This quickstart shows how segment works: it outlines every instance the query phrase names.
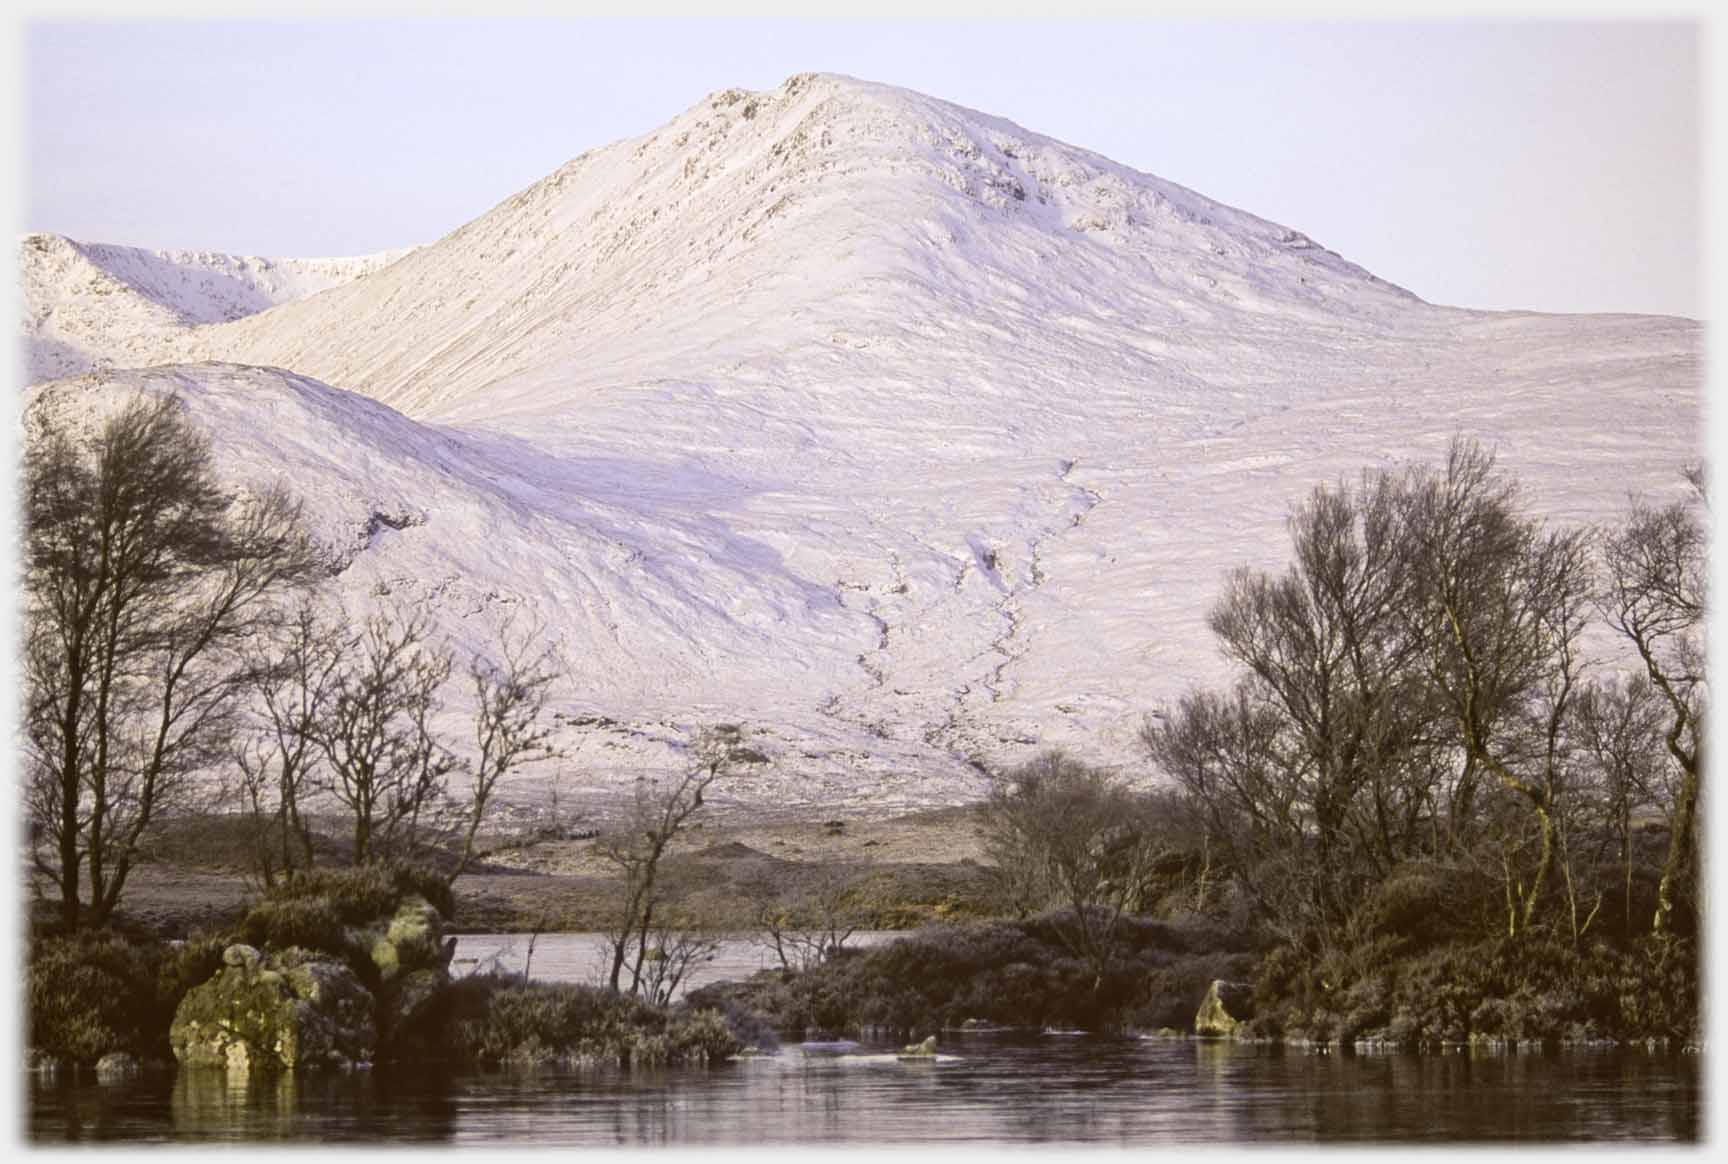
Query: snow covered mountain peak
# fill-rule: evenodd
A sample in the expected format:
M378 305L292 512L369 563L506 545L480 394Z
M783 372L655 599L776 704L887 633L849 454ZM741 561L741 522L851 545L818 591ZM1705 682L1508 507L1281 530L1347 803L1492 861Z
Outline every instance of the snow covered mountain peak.
M855 325L859 300L893 301L900 315L932 326L963 304L967 326L988 313L1012 330L1074 330L1067 322L1019 317L1018 305L1060 295L1073 315L1129 330L1249 314L1325 320L1386 318L1423 305L1295 232L995 118L901 89L829 75L800 74L769 94L728 90L712 95L652 133L589 152L371 280L194 336L183 356L279 364L370 395L424 418L471 419L569 399L572 369L674 377L719 358L745 367L771 364L792 348L826 344Z
M905 184L909 177L930 181L982 206L1027 217L1052 230L1155 235L1215 255L1259 246L1261 259L1286 250L1312 260L1327 254L1298 232L1223 205L1176 184L1025 129L1015 123L916 92L838 74L806 73L792 76L777 90L761 93L733 89L714 94L667 128L680 127L678 140L705 128L711 130L703 150L732 139L745 123L754 123L758 138L771 141L770 155L789 173L811 170L856 184L871 175L890 184ZM1326 264L1378 283L1360 267Z

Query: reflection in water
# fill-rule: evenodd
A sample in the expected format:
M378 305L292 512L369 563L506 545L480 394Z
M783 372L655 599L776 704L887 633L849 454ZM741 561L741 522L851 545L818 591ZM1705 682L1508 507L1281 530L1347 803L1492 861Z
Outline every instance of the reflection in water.
M1118 1144L1189 1142L1697 1140L1701 1097L1699 1057L1611 1053L1434 1056L1311 1054L1298 1049L1122 1038L1046 1038L1034 1032L952 1033L942 1037L946 1062L900 1062L885 1045L854 1056L804 1055L793 1045L777 1056L709 1068L461 1073L405 1070L246 1077L215 1070L149 1075L114 1085L37 1080L30 1091L30 1137L37 1141L316 1142L347 1141L625 1145L714 1143L1075 1142Z
M312 1074L304 1077L289 1073L257 1073L210 1068L180 1070L176 1075L169 1105L175 1131L182 1139L225 1138L235 1126L245 1126L248 1140L293 1140L296 1136L302 1083L315 1089L322 1081Z
M299 1142L333 1140L438 1141L452 1139L456 1129L456 1089L449 1074L388 1072L248 1073L209 1068L147 1074L121 1082L100 1084L59 1080L31 1083L30 1135L33 1140L55 1142L110 1141L216 1141Z
M1196 1044L1197 1058L1209 1075L1215 1096L1234 1117L1225 1137L1240 1140L1444 1140L1453 1141L1621 1139L1691 1141L1699 1137L1700 1064L1696 1056L1670 1057L1636 1053L1578 1052L1556 1055L1459 1052L1437 1055L1310 1053L1293 1049ZM1231 1103L1231 1097L1244 1091L1266 1095L1267 1103ZM1257 1056L1283 1059L1283 1070L1269 1071L1256 1062Z

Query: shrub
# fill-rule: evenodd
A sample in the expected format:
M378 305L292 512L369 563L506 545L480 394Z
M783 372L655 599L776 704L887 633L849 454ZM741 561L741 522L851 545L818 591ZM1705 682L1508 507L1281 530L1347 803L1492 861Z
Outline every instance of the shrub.
M668 1036L674 1061L689 1063L717 1063L732 1058L741 1048L741 1043L721 1012L711 1009L687 1009L674 1019L668 1031Z
M1471 1032L1471 1016L1480 994L1479 973L1481 969L1473 947L1449 947L1414 960L1404 966L1394 991L1392 1014L1388 1026L1388 1036L1405 1046L1433 1048L1445 1043L1463 1043Z
M1392 989L1386 975L1377 975L1357 980L1342 992L1336 1003L1338 1014L1336 1037L1340 1042L1349 1043L1364 1037L1385 1035L1392 1013Z
M1606 1038L1626 1041L1691 1039L1696 1029L1698 992L1696 953L1689 941L1646 939L1625 952L1600 943L1581 948L1565 942L1525 935L1438 946L1410 956L1376 942L1310 962L1293 950L1279 949L1263 960L1256 980L1263 1012L1277 1012L1277 1024L1292 1034L1347 1040L1378 1032L1412 1049L1477 1039L1548 1043Z
M228 935L195 933L179 945L166 950L157 974L156 990L158 1007L170 1024L180 1002L189 991L209 980L223 966L223 952L230 943Z
M253 907L238 926L237 939L260 948L280 949L295 947L340 955L348 953L349 943L340 914L331 900L318 898L265 899Z
M27 974L29 1046L79 1065L91 1064L108 1052L125 1052L145 1059L167 1056L167 1031L181 992L180 980L198 960L198 952L170 957L167 947L156 941L133 941L110 930L78 932L68 936L40 936L30 944Z
M1628 1038L1672 1039L1683 1043L1698 1039L1700 1028L1699 1000L1700 972L1697 947L1692 940L1655 935L1645 938L1619 960L1609 981L1599 983L1603 993L1612 995L1615 1014Z
M1467 867L1408 864L1397 868L1375 886L1359 913L1358 923L1368 935L1397 940L1404 948L1423 949L1479 933L1479 918L1494 913L1496 894L1504 891Z
M513 976L495 974L467 976L451 986L448 1043L451 1054L465 1061L490 1064L599 1063L646 1065L685 1062L716 1062L734 1055L741 1045L722 1015L715 1010L684 1008L675 1015L628 995L586 985L521 981Z
M750 983L716 982L685 995L684 1004L687 1008L709 1011L718 1015L741 1047L752 1047L763 1051L777 1049L779 1040L773 1027L763 1015L762 1009L780 1010L784 1007L758 1008L749 1002ZM783 970L763 970L754 979L770 978L781 984L788 975ZM772 985L763 984L766 989L773 989Z
M930 927L887 944L845 954L799 974L761 973L743 983L707 988L692 1000L754 1012L787 1034L882 1032L912 1040L975 1018L1006 1025L1077 1026L1101 1030L1137 1026L1189 1025L1211 978L1245 973L1249 959L1242 953L1189 954L1198 931L1159 922L1125 918L1117 929L1117 949L1101 977L1094 960L1076 953L1067 943L1069 928L1059 912L1019 922L993 921Z
M454 917L454 902L451 888L437 871L420 866L402 863L382 863L344 869L310 871L298 874L269 894L268 900L281 901L320 899L328 901L342 922L351 924L391 915L405 897L420 896L430 903L446 919Z

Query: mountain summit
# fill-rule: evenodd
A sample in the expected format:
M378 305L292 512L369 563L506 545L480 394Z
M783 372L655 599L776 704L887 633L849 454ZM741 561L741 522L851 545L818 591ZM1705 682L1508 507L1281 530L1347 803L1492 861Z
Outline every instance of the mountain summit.
M680 375L718 359L755 365L833 345L836 332L860 341L913 344L991 324L1035 342L1034 330L1058 342L1084 320L1105 343L1252 314L1297 319L1376 318L1416 302L1298 234L1004 121L913 93L838 76L803 74L771 93L719 92L654 133L587 154L373 280L208 334L198 351L242 362L279 364L371 395L422 419L475 419L567 398L564 387L605 367L630 377ZM861 319L881 314L900 318L872 322L874 334L854 336ZM1064 318L1047 319L1045 305L1060 306Z
M575 763L602 775L662 763L695 722L720 718L757 728L774 763L743 800L885 807L956 800L977 792L976 769L1054 742L1110 762L1133 763L1133 731L1156 705L1219 675L1204 616L1230 567L1281 565L1286 510L1315 484L1371 466L1437 458L1455 432L1483 437L1556 521L1601 520L1620 510L1629 489L1663 495L1697 452L1701 331L1691 320L1478 312L1426 304L1290 230L1000 119L900 89L830 75L800 74L771 93L718 92L652 133L587 153L446 237L311 294L220 322L167 318L102 355L119 370L38 390L55 407L138 386L181 392L237 478L287 474L332 553L333 584L355 613L384 598L428 606L459 639L503 611L524 612L561 640L574 677L568 712L585 725ZM58 283L27 289L30 328L52 328Z

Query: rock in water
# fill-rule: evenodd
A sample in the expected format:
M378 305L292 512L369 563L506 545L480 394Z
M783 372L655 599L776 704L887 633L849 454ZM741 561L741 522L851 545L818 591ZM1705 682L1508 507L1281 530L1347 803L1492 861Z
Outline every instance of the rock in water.
M930 1036L921 1043L905 1046L900 1053L900 1057L923 1057L932 1058L936 1056L937 1040L935 1036Z
M1243 1021L1252 1016L1251 985L1214 980L1195 1017L1195 1034L1200 1037L1223 1038L1232 1037Z
M269 958L250 947L234 946L224 953L224 969L183 997L170 1030L170 1042L176 1058L182 1064L236 1069L344 1066L372 1060L376 1044L372 997L349 968L339 963L315 961L303 951L291 949Z
M104 1083L121 1082L139 1074L142 1068L138 1058L123 1052L112 1052L102 1056L96 1063L95 1071L98 1081Z

